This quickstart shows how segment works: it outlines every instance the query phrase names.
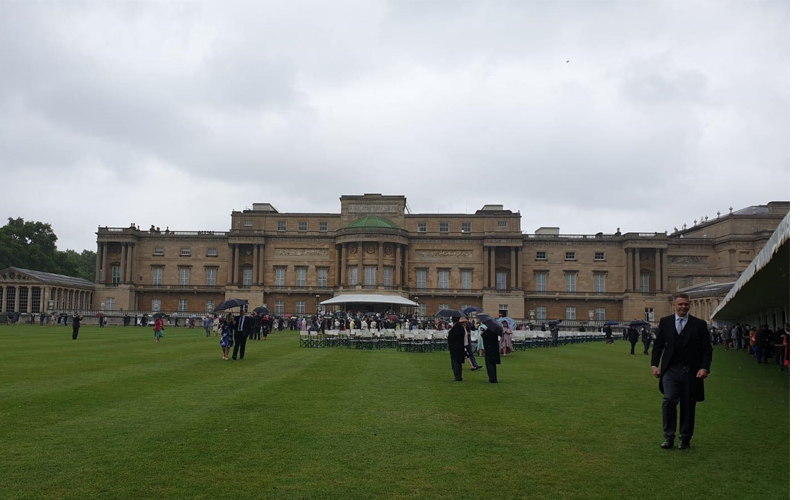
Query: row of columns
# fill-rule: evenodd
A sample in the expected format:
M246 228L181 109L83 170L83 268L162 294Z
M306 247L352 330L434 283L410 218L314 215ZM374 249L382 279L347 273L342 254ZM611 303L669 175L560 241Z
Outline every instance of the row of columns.
M54 301L54 306L56 310L79 309L91 309L93 293L89 291L60 287L53 287L28 285L24 287L28 293L24 311L20 311L21 299L21 290L24 286L1 285L0 290L0 312L13 312L36 313L47 311L51 295ZM11 307L8 303L9 291L14 289L14 302ZM34 308L34 290L39 292L38 308Z
M253 285L263 285L265 282L265 271L266 267L263 262L265 257L265 244L249 244L245 246L252 246L253 258ZM239 271L241 259L241 251L243 244L229 244L230 253L229 262L229 270L227 284L239 285Z
M98 246L96 262L96 273L95 282L103 284L111 284L111 277L109 277L109 242L98 242ZM130 283L134 281L133 276L133 255L135 248L135 243L121 242L120 269L120 283Z
M334 279L337 286L345 286L350 285L347 271L348 243L336 244L336 265L334 271ZM407 248L403 245L395 244L395 273L394 286L406 286L405 274L402 269L408 269L409 256ZM364 253L363 242L357 242L357 283L361 285L365 284L364 263ZM384 242L378 242L378 261L376 281L377 285L383 285L384 267Z
M644 249L636 248L625 249L626 255L626 290L639 291L641 288L641 251ZM655 259L655 281L654 288L650 291L657 292L666 291L667 285L666 256L666 249L660 248L654 249Z
M497 262L496 252L498 247L492 246L490 247L484 247L484 268L486 271L484 274L484 287L492 289L497 287ZM510 247L510 275L507 284L507 289L516 289L521 288L522 270L521 247Z

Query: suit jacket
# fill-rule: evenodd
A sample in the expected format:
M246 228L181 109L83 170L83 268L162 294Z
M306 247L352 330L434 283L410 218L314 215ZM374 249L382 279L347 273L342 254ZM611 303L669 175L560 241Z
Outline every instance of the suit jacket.
M238 332L243 332L249 334L252 329L252 317L248 316L249 315L244 315L244 325L240 330L240 323L242 316L240 315L235 318L235 330Z
M462 363L465 361L465 348L464 343L466 330L460 323L456 323L448 332L448 346L451 356Z
M480 333L483 340L484 346L485 358L497 364L501 364L501 360L499 342L499 337L496 332L492 332L488 329L486 329Z
M710 372L713 348L706 322L693 316L689 315L681 335L678 335L675 325L675 314L661 318L651 357L651 366L657 366L661 361L661 369L662 375L670 365L673 357L676 343L683 342L685 360L690 369L692 384L692 396L695 401L704 401L704 387L703 380L695 378L698 370L704 369ZM659 381L659 388L663 394L663 376Z
M639 338L639 331L634 328L629 328L628 331L628 340L633 343L634 343L638 342Z

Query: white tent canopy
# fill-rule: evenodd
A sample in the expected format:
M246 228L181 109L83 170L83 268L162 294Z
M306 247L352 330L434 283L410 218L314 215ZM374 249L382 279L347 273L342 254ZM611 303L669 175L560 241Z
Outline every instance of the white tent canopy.
M319 304L324 306L353 303L386 304L416 307L418 303L398 295L364 294L343 294L321 302Z

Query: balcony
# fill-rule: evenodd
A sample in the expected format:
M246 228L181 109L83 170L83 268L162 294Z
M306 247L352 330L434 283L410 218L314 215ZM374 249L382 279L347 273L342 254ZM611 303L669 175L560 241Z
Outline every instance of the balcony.
M185 293L189 292L218 293L224 293L226 287L222 286L192 285L175 285L153 284L143 284L141 285L136 285L135 291L148 292Z
M598 292L592 291L588 292L576 291L525 291L523 296L527 299L553 299L557 300L561 299L582 300L611 300L615 301L622 300L624 294L621 292Z

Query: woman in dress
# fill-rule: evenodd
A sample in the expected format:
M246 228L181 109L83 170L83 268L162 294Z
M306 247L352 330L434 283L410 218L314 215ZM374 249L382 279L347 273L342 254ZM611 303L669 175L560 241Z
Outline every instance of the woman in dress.
M233 332L235 327L232 315L228 314L224 321L222 325L222 336L220 341L220 345L222 349L223 355L223 360L228 360L229 353L231 348L233 344Z
M512 332L509 327L508 322L504 320L502 322L503 330L503 334L502 339L500 345L501 351L505 357L510 353L514 351L512 339Z
M154 334L156 343L160 343L163 336L164 327L164 323L163 318L159 316L159 317L155 319L154 326Z
M485 353L484 341L482 336L483 332L487 329L486 325L482 324L478 326L478 337L476 349L478 356L483 357Z

